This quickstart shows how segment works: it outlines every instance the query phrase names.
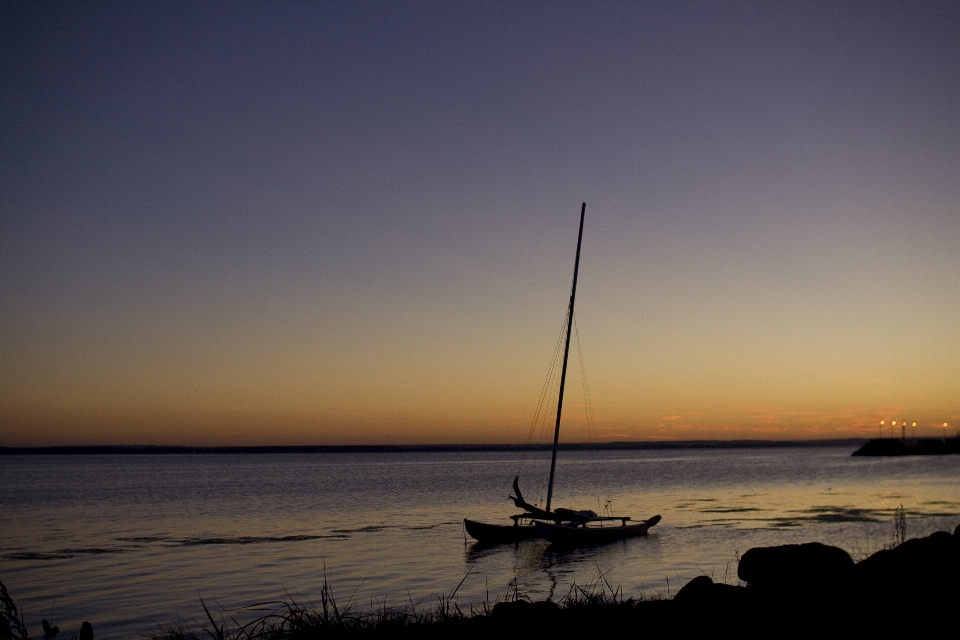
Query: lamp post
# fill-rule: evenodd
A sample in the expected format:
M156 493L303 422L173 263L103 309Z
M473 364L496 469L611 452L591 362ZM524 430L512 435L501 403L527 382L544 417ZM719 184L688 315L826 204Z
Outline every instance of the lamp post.
M879 438L882 439L882 432L883 426L885 421L883 420L882 419L879 423Z

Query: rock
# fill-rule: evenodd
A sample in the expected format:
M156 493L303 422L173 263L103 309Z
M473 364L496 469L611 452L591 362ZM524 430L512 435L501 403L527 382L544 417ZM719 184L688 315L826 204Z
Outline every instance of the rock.
M960 539L946 532L938 532L926 537L908 540L895 548L883 550L856 564L855 574L860 589L868 593L900 593L900 597L926 600L930 598L940 599L947 593L959 594L960 590Z
M847 552L839 548L818 543L752 548L743 555L738 566L738 576L748 584L744 591L748 592L750 606L738 617L739 630L757 637L842 637L846 629L846 620L851 610L847 605L846 595L854 567L854 562Z
M84 621L82 624L79 636L79 640L94 640L94 637L92 625L88 621Z
M891 637L957 637L956 603L960 597L960 538L947 532L938 532L924 538L911 539L894 548L879 551L856 565L853 573L854 577L848 597L852 608L857 611L855 632L862 637L879 634Z
M724 609L743 604L747 596L745 588L721 583L714 583L710 577L702 575L688 582L674 597L673 601L679 606L690 608L701 608Z
M708 599L712 591L714 584L711 578L705 575L701 575L693 579L681 588L674 597L674 602L681 603L698 603Z
M752 587L806 588L812 585L821 585L845 581L849 576L855 564L847 552L839 548L818 543L807 543L796 545L785 545L774 547L759 547L748 550L741 559L738 566L738 576Z

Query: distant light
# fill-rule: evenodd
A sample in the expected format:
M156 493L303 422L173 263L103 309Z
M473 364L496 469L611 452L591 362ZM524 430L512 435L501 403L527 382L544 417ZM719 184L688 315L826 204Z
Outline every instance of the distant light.
M896 426L897 422L896 421L892 421L892 426Z
M915 423L914 421L912 424L913 427L916 427L917 425L916 421Z
M882 419L880 422L880 425L884 425L885 423L884 419L883 421Z

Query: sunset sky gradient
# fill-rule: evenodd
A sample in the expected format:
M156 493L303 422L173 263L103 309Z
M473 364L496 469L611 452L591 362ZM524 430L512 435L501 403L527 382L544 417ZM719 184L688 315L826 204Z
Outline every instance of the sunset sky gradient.
M587 202L576 320L599 440L875 437L880 419L917 421L917 436L960 427L960 4L953 2L483 2L149 3L9 2L0 6L0 446L111 444L205 445L523 442L530 425L569 297L580 203ZM578 364L570 369L564 439L587 440Z

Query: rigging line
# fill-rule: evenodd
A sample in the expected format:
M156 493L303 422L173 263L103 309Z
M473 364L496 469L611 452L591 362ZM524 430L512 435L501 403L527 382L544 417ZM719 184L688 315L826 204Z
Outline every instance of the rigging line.
M536 445L544 444L544 439L548 426L552 429L552 424L548 425L548 420L556 413L557 399L557 391L560 381L560 355L563 351L568 321L567 314L565 314L555 348L551 368L544 386L542 404L540 408L539 417L531 426L531 432L528 436L528 443L524 450L520 465L516 475L520 474L524 460L531 450L529 445L532 440L534 431L537 435ZM536 498L532 504L541 505L545 499L540 487L535 484Z
M579 336L578 324L574 317L574 331L576 338L578 357L578 362L580 371L581 391L583 395L584 403L584 412L587 424L587 437L594 446L588 448L588 453L595 469L597 466L597 461L595 451L596 439L593 426L591 419L591 405L586 380L585 367L582 348ZM597 493L598 506L600 502L599 485L594 482Z
M536 428L536 437L535 444L539 446L545 444L548 430L552 435L553 424L549 423L556 412L558 397L557 393L560 383L559 356L562 351L558 350L556 354L555 366L552 370L546 385L546 398L540 412L538 422L531 427ZM545 498L541 490L546 487L535 485L537 492L534 504L540 505ZM564 341L566 328L565 323L559 339ZM524 453L531 451L528 446ZM558 347L562 347L564 342L560 342Z
M588 432L596 442L599 435L596 429L596 419L593 409L593 405L586 373L585 363L579 337L578 326L576 322L576 318L574 318L574 328L577 340L578 354L580 363L581 381L584 396L588 425Z
M547 393L551 385L551 380L553 377L557 359L557 347L555 347L554 354L545 379L531 426L524 445L529 445L532 437L533 431L543 410L543 403ZM563 329L561 327L561 334Z
M568 320L565 313L564 319L559 333L550 365L541 392L533 419L527 435L516 475L519 476L529 449L531 441L541 417L547 415L543 411L544 400L548 397L548 392L552 387L551 381L556 377L556 368L559 360L559 356Z
M535 444L538 446L543 445L545 441L545 432L548 426L548 421L553 414L555 414L556 401L552 396L556 394L556 390L558 385L558 377L555 370L550 381L550 386L547 398L544 405L544 409L541 413L537 427Z
M555 374L552 381L551 388L551 392L548 402L545 406L546 410L542 413L537 436L537 445L543 445L550 442L545 436L552 435L553 425L550 421L552 417L556 412L556 408L557 404L556 395L559 385L559 376ZM539 485L535 485L536 497L534 504L541 505L545 500L545 491L548 487L544 484Z
M598 461L596 453L596 448L599 438L596 428L595 419L592 406L592 398L590 394L586 375L586 371L576 318L574 316L573 321L574 331L576 338L581 379L581 385L584 398L586 421L587 419L587 433L594 446L589 449L591 460L595 468L600 468L602 474L602 466L598 465ZM601 504L600 487L600 478L598 477L595 483L595 488L597 495L598 508Z
M555 346L554 354L542 389L532 424L526 440L525 445L529 445L536 425L539 417L544 415L543 408L544 399L549 397L549 393L553 385L551 381L555 379L556 373L556 369L559 359L559 350L566 325L564 322L557 343Z

